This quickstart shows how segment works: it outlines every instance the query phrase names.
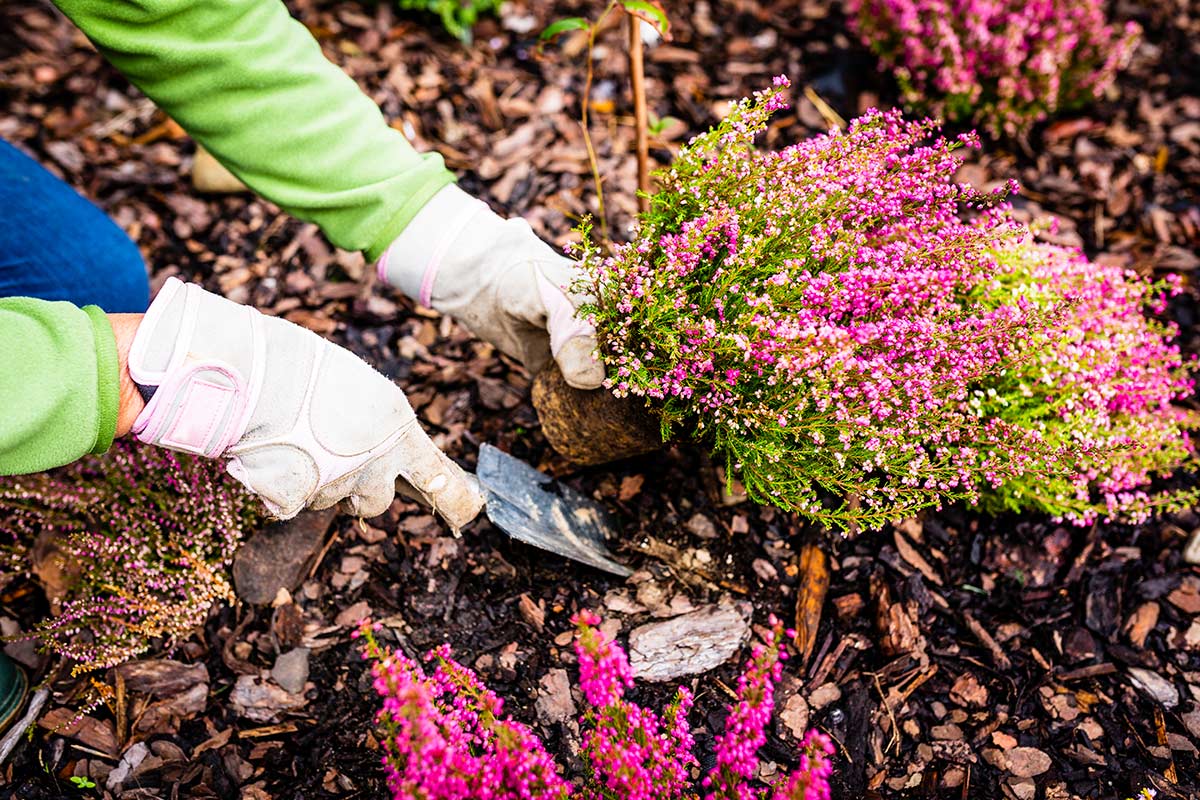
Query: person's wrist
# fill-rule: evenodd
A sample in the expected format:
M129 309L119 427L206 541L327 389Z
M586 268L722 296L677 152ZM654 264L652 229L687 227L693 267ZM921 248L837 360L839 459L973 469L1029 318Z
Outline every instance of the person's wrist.
M426 307L433 306L434 283L440 271L458 271L464 264L462 237L469 241L487 237L481 229L502 221L485 203L452 184L440 190L422 209L378 260L376 267L378 278Z
M143 318L143 314L107 314L108 319L113 331L118 354L119 384L119 408L115 436L120 437L129 433L136 419L143 409L145 403L128 370L128 362L129 352L140 324Z

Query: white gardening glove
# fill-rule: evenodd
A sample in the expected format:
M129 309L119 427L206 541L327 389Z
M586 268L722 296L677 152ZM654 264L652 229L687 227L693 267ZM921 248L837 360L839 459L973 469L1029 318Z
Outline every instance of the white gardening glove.
M594 327L574 315L582 298L569 293L576 266L538 238L523 219L503 220L485 204L452 185L439 190L385 252L376 266L380 278L424 305L454 317L476 335L522 363L535 375L554 358L569 385L586 389L599 388L605 377L603 365L595 356L596 344Z
M131 348L127 367L134 382L153 394L132 430L144 442L213 458L226 458L228 472L261 498L273 513L286 520L306 507L325 508L345 499L351 512L367 518L383 513L393 500L397 484L434 508L457 530L479 513L483 503L477 484L430 441L401 390L353 354L292 323L263 314L172 278L168 280L143 318Z

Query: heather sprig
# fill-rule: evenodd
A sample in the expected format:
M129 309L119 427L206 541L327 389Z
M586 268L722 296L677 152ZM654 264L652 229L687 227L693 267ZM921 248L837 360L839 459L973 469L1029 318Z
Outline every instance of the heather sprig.
M430 800L554 800L568 797L568 784L562 779L539 739L525 726L503 716L503 701L479 682L475 673L453 660L449 647L445 645L427 653L424 660L433 667L428 671L404 654L380 647L370 624L364 621L356 633L364 640L363 657L371 660L375 688L384 703L375 718L382 732L383 762L389 787L395 798Z
M979 126L994 134L1017 134L1060 110L1072 110L1100 97L1129 59L1140 36L1140 28L1132 21L1119 28L1109 23L1100 0L847 0L851 26L895 75L910 108Z
M770 629L763 641L754 645L747 666L738 680L735 703L729 708L724 731L715 744L716 763L701 782L705 790L704 800L828 800L830 793L828 780L832 773L831 757L835 752L831 741L826 735L814 730L808 732L802 742L799 767L790 774L769 787L754 786L759 764L756 751L766 742L766 732L774 707L774 688L779 682L787 655L782 646L785 637L794 639L795 631L785 631L781 622L772 616L769 620Z
M156 640L182 638L201 626L214 602L234 598L227 571L242 536L263 518L258 503L213 461L192 458L161 449L120 441L105 456L89 456L69 466L47 473L0 479L0 508L14 537L8 553L22 555L40 533L51 534L69 581L59 611L39 624L28 635L46 649L72 661L75 674L112 667L147 650Z
M681 685L661 716L625 698L624 691L634 683L625 653L598 629L599 619L594 613L585 611L575 615L576 634L575 647L580 669L580 688L587 703L581 723L584 732L582 751L590 773L578 796L586 800L609 798L640 800L681 797L691 782L690 771L697 763L693 753L694 741L687 723L687 716L693 703L692 693Z
M717 765L697 790L692 771L698 766L687 716L694 698L683 686L660 715L633 702L625 696L633 681L625 652L600 630L598 616L584 610L573 618L580 673L579 687L586 705L580 720L585 771L578 786L563 782L541 743L527 728L502 716L502 701L482 685L472 671L456 663L445 645L424 656L436 668L429 673L412 658L379 646L369 622L363 622L355 636L362 636L364 657L371 660L375 688L384 703L378 715L389 785L395 798L430 800L481 798L571 797L586 800L690 800L728 798L751 800L829 800L833 747L827 736L811 730L800 743L797 769L768 785L757 782L758 755L773 708L773 692L781 674L783 627L773 617L767 638L754 648L716 748Z
M1143 517L1152 509L1190 502L1192 494L1153 495L1147 484L1192 457L1191 417L1173 403L1192 392L1170 324L1151 320L1175 285L1147 283L1129 271L1091 264L1077 251L1042 244L1010 215L1003 198L1015 185L984 194L954 181L960 147L979 147L976 135L937 139L932 121L908 121L898 112L870 112L847 127L770 153L755 149L754 139L784 102L782 76L773 87L735 105L718 127L696 137L656 176L659 186L631 241L603 254L585 229L580 255L586 276L579 287L596 298L584 311L596 326L613 393L643 397L662 420L664 437L681 430L712 450L745 485L751 497L845 531L873 527L955 499L991 507L1037 510L1084 523L1099 517Z

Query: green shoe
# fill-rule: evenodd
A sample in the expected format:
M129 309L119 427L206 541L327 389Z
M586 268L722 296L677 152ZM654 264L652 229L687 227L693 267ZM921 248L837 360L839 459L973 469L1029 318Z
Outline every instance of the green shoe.
M24 670L15 662L0 650L0 733L5 732L11 723L17 718L23 707L28 693L28 683Z

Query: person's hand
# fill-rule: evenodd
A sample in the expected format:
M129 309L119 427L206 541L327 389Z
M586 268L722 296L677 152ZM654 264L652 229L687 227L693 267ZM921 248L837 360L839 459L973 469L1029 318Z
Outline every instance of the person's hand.
M345 499L351 512L367 518L385 512L399 487L430 504L456 530L473 520L484 502L477 483L439 450L422 429L401 389L349 352L292 323L263 314L172 278L167 281L141 322L129 353L128 373L145 394L154 393L133 424L133 433L142 441L203 456L228 459L228 472L261 497L273 514L288 519L306 507L325 508Z
M583 299L570 291L575 265L538 238L523 219L505 220L455 186L447 186L431 199L381 257L377 266L379 277L423 304L454 317L476 335L522 363L535 375L554 359L569 385L586 389L599 388L605 377L603 365L595 356L596 344L594 328L574 313Z

